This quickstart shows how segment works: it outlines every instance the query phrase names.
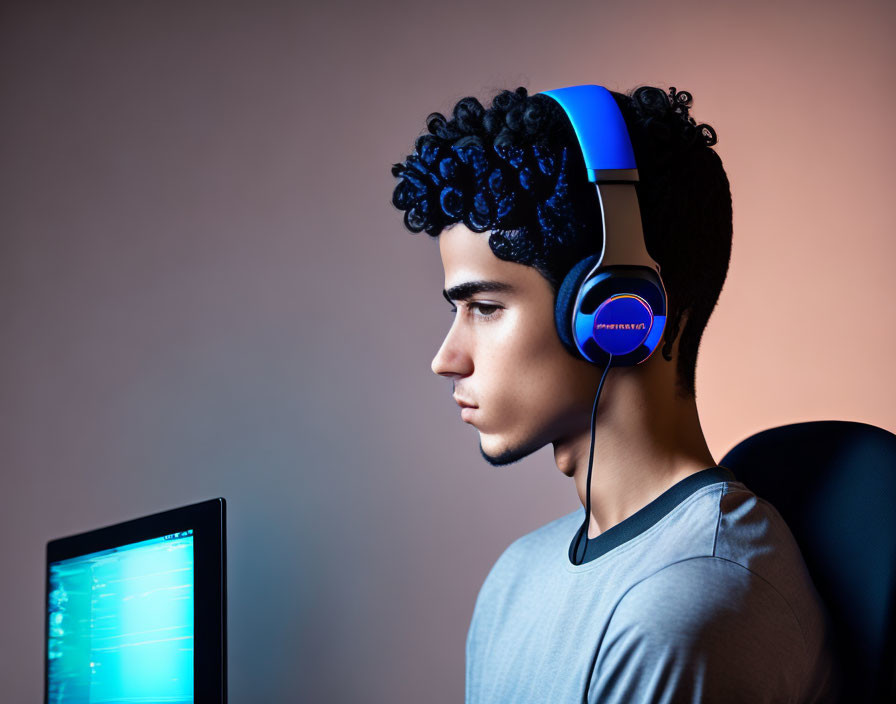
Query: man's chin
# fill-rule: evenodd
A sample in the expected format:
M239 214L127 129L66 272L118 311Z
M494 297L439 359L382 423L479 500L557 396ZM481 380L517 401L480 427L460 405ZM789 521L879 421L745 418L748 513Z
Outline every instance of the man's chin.
M507 447L497 452L486 451L483 446L481 437L480 436L479 449L482 456L491 466L502 466L511 464L521 460L540 449L541 445L534 441L529 445L524 444L516 446Z

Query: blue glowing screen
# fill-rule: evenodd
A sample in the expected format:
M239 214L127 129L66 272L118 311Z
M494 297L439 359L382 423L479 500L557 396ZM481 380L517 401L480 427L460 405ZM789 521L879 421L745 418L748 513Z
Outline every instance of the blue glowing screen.
M193 702L194 597L193 531L189 530L51 563L49 574L48 623L48 703L53 704L123 704L128 702L177 704Z

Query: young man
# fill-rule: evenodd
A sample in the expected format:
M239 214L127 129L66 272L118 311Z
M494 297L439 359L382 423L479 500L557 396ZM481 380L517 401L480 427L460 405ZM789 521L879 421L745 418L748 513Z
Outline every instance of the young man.
M505 550L490 571L476 601L466 645L466 703L641 702L834 702L839 686L826 613L791 534L778 512L715 462L703 435L696 407L694 377L698 344L726 277L731 248L732 220L730 188L714 146L715 131L689 117L690 94L642 86L628 95L613 93L629 132L640 177L637 190L647 250L660 265L669 301L662 350L635 366L603 369L572 353L558 336L554 305L561 282L576 262L602 248L600 207L572 127L560 106L545 95L529 95L525 88L498 93L488 111L473 97L457 102L451 120L436 112L427 117L428 133L417 139L415 153L391 170L399 181L392 196L409 230L438 236L447 298L455 310L455 319L432 363L433 372L452 380L462 419L478 430L481 455L494 466L512 463L551 443L558 469L573 480L587 516L576 510L518 539Z

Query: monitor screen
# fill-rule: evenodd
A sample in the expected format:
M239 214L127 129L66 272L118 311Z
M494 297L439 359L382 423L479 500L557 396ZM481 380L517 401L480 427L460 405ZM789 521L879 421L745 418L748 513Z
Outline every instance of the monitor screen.
M45 702L53 704L185 704L226 701L226 602L224 522L224 499L215 499L48 542L47 552Z
M193 702L193 601L194 597L193 530L188 530L51 563L49 572L48 635L48 694L50 702Z

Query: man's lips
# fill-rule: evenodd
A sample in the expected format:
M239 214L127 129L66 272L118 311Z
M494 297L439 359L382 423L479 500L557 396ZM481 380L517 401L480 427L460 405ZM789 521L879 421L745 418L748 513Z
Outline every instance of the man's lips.
M478 408L475 405L462 399L454 397L454 399L458 405L462 408Z
M455 401L461 409L461 417L464 422L469 422L470 418L478 407L465 400L454 397Z

